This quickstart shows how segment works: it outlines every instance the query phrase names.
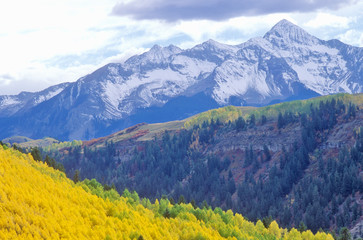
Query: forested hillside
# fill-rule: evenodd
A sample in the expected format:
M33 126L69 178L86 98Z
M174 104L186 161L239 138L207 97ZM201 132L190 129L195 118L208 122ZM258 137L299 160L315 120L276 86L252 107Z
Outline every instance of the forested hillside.
M235 214L231 211L224 212L219 208L212 209L207 207L202 209L196 208L189 204L172 204L166 199L156 200L153 205L147 198L140 199L136 192L130 193L127 189L121 198L114 189L106 189L94 179L75 183L68 179L65 174L49 167L44 163L34 160L31 154L24 154L16 150L0 145L0 239L189 239L310 239L333 240L331 235L320 232L314 236L310 230L300 232L295 229L288 230L280 228L275 221L263 223L259 221L254 225L239 214Z
M73 177L75 174L81 178L95 178L103 184L113 185L120 193L126 188L137 191L141 196L153 199L167 197L172 202L190 202L200 207L209 206L233 210L242 214L252 221L272 217L285 227L308 228L315 232L320 229L338 231L345 226L352 228L362 221L362 201L363 183L362 174L363 152L363 111L361 107L361 95L336 95L305 101L299 101L260 108L253 108L243 111L233 108L210 111L187 120L184 129L167 131L148 140L137 141L148 133L142 126L135 126L111 137L85 142L81 145L61 149L49 148L43 154L48 154L64 165L68 176ZM356 228L354 233L356 237L362 235L361 230ZM130 136L117 142L112 141L126 135Z

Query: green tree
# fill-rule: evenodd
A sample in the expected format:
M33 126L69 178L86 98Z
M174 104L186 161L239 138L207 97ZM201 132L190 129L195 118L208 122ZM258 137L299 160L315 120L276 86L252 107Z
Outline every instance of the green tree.
M79 174L80 174L79 170L76 170L74 175L73 178L74 183L80 182L79 181Z
M31 149L31 155L32 155L34 160L37 161L42 161L41 153L40 152L38 148L36 147L35 147Z
M340 233L339 240L350 240L352 239L351 236L349 229L345 227L343 227L340 231Z
M25 153L25 152L21 147L14 143L13 145L13 149L23 153ZM3 143L0 144L3 145Z
M194 209L198 208L197 207L196 202L193 198L191 201L192 202L190 202Z
M249 121L249 125L250 127L254 127L255 125L256 119L254 114L253 113L250 117Z
M283 116L281 112L279 112L278 117L277 125L278 129L281 129L284 125L284 121Z
M209 209L210 207L205 199L202 203L202 207L200 208L205 209Z
M262 115L261 118L261 125L264 125L267 121L267 119L265 115Z
M263 223L266 229L268 229L270 225L273 220L271 216L267 217L265 217L262 219L262 223Z
M185 199L183 195L180 195L178 202L178 204L185 203Z
M303 232L307 230L307 228L305 224L303 224L305 223L301 221L297 230L302 233Z
M170 218L171 217L170 210L167 208L166 208L164 213L163 214L164 217L166 218Z
M236 130L239 131L244 130L246 125L244 118L240 116L235 122Z

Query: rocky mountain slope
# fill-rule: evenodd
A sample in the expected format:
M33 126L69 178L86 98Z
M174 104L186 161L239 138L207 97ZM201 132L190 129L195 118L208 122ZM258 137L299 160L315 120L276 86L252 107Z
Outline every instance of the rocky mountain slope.
M17 95L4 95L0 96L0 117L9 117L17 114L21 114L26 111L39 104L50 99L58 94L64 90L70 83L63 83L56 85L52 86L44 90L37 92L22 92Z
M270 216L286 227L307 227L315 231L321 228L338 232L343 225L352 229L352 235L356 238L363 236L359 226L363 223L362 205L363 180L362 176L363 156L363 94L356 95L341 94L333 96L327 96L301 101L288 102L260 108L242 107L228 107L212 110L182 121L159 124L140 124L120 131L108 136L72 145L55 144L42 149L43 153L47 154L63 164L69 177L73 177L77 169L81 178L95 178L104 184L113 185L121 192L125 188L137 191L141 197L158 198L164 195L175 200L181 197L202 207L206 204L216 207L231 208L254 221Z
M242 44L233 46L210 40L192 48L184 50L172 45L166 47L154 46L147 52L132 57L123 63L107 65L73 83L68 84L52 98L40 98L46 101L34 101L26 108L19 107L24 103L17 100L19 96L1 96L2 102L0 108L1 138L16 135L25 135L32 138L39 138L49 136L64 140L71 139L88 139L102 136L132 125L143 122L160 122L181 119L206 110L227 105L262 105L295 99L304 99L314 96L343 92L352 93L360 93L363 89L363 73L362 68L363 50L343 43L337 40L324 41L313 36L286 20L282 20L262 37L254 38Z

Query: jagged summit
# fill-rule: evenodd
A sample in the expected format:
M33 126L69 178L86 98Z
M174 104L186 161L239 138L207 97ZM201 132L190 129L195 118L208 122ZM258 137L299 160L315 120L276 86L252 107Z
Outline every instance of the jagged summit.
M156 52L154 51L159 51L163 48L158 44L154 44L153 47L150 48L150 51Z
M321 41L319 39L313 36L298 26L285 19L283 19L271 28L271 30L266 33L263 38L271 42L280 46L281 46L282 43L295 42L300 44L307 45L317 44Z
M173 45L170 45L166 47L161 47L160 45L156 44L150 49L150 50L140 55L136 55L132 57L125 61L125 64L132 68L136 66L143 65L151 63L158 63L158 64L167 62L169 57L172 55L182 52L182 49Z
M182 51L182 49L172 44L171 44L165 48L167 48L167 49L175 53L178 53Z
M221 49L234 49L237 47L232 45L231 45L218 42L218 41L211 39L210 39L200 44L195 46L194 48L200 47L203 48Z
M161 53L159 52L166 53L170 53L174 54L178 53L182 51L183 50L178 47L174 45L170 44L169 46L165 47L163 47L157 44L156 44L146 53Z
M235 55L240 48L237 46L230 45L221 43L216 41L212 39L210 39L188 50L187 51L190 56L194 56L203 59L208 59L218 64L219 64L226 59L224 58L228 55Z
M156 45L143 54L133 56L123 63L109 64L69 85L43 94L38 93L15 96L0 96L0 138L19 134L34 138L49 136L62 140L75 139L87 139L103 136L110 133L141 122L162 122L186 118L199 112L226 105L255 105L259 106L277 102L342 92L353 93L363 93L362 65L363 57L362 48L353 47L346 44L320 40L294 24L283 19L262 37L255 38L236 46L220 43L212 39L185 50L172 45L165 47Z
M209 39L203 43L202 44L202 45L217 46L226 45L219 42L216 42L218 41L211 39Z

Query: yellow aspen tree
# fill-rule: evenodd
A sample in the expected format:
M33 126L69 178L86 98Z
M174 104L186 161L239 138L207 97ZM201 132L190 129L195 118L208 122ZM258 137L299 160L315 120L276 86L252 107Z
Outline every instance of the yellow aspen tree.
M276 221L272 221L268 229L270 233L274 235L277 239L280 239L281 237L281 231Z

